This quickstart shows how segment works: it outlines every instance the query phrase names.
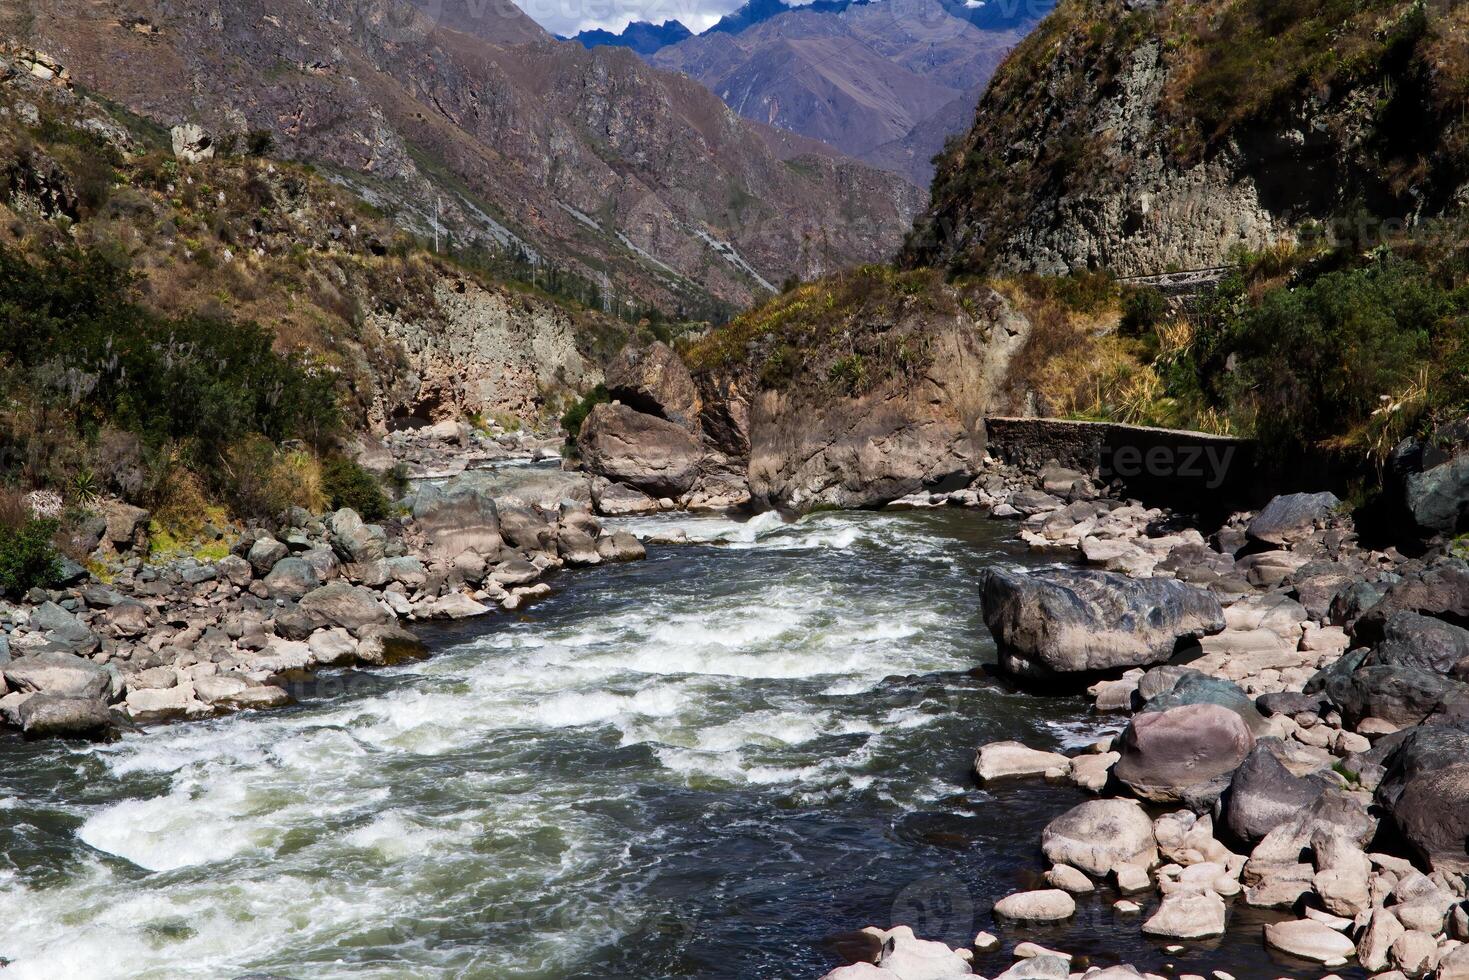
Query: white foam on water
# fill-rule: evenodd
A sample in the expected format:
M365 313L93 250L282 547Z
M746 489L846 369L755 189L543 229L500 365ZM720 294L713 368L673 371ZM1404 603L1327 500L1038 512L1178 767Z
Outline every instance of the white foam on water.
M59 884L0 878L0 954L15 959L6 977L221 977L256 969L323 978L560 975L592 948L638 932L651 907L624 878L661 832L647 827L636 838L608 815L633 799L631 783L762 788L820 807L854 792L903 801L956 789L937 776L931 786L892 785L887 761L911 731L949 717L932 704L876 705L867 698L889 676L969 669L973 656L950 611L875 572L860 582L846 575L849 564L897 555L942 572L953 544L901 515L818 515L790 525L771 513L746 522L704 518L656 518L619 524L684 530L691 539L760 551L711 580L676 576L644 595L589 614L502 625L422 662L388 669L379 693L302 705L289 711L162 728L77 753L99 780L116 784L115 802L82 808L82 856ZM647 747L635 775L565 764L565 751L600 752L609 744ZM484 925L483 941L434 942L441 923ZM764 558L781 571L741 578L741 563Z

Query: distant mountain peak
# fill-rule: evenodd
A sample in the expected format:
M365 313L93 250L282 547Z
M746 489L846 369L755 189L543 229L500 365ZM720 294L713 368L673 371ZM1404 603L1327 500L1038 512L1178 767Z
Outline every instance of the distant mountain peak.
M632 21L619 34L600 29L582 31L571 39L590 49L600 46L626 47L642 55L651 54L662 48L694 36L692 32L678 20L670 19L659 24L643 21Z
M802 10L820 13L840 13L853 6L863 6L873 0L816 0L808 4L793 4L780 0L748 0L745 4L723 17L704 34L738 33L754 25L794 10Z

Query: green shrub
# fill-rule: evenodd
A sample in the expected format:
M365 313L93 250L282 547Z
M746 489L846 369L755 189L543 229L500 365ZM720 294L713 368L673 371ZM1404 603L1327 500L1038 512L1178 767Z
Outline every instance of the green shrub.
M380 521L390 516L392 506L379 479L355 461L343 456L331 456L324 460L322 466L322 480L323 488L333 509L349 508L355 511L366 521Z
M133 300L134 277L113 252L74 249L53 253L37 264L0 245L0 363L10 364L18 382L39 393L44 401L72 413L78 431L95 432L106 426L136 433L147 448L175 442L191 445L205 468L216 468L225 450L253 432L277 442L295 437L317 446L338 430L341 423L334 380L298 356L275 352L270 334L258 325L196 315L169 319L146 310Z
M1469 381L1454 366L1452 355L1469 335L1469 294L1448 290L1417 263L1384 254L1362 266L1330 272L1306 283L1273 287L1252 301L1244 276L1228 279L1204 319L1189 363L1201 391L1240 420L1253 420L1256 433L1271 443L1286 445L1315 444L1361 432L1377 410L1427 378L1438 404L1462 403Z
M1159 290L1147 287L1129 291L1123 300L1123 312L1119 329L1127 336L1140 336L1149 332L1163 320L1167 312L1167 301Z
M0 593L19 595L32 588L50 586L60 574L60 556L51 540L59 528L55 520L30 519L18 527L0 526Z
M570 440L575 440L578 436L582 425L592 409L598 404L609 402L611 397L604 385L599 384L566 410L561 417L560 421Z

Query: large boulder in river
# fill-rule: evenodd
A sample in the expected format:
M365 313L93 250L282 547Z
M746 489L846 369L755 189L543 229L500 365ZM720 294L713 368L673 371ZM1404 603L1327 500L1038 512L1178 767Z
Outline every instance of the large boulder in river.
M1102 878L1119 867L1149 867L1157 861L1157 843L1152 820L1138 802L1126 799L1107 799L1084 802L1051 821L1042 832L1042 851L1053 864L1065 864Z
M606 368L606 387L612 398L640 412L657 416L687 428L692 428L698 415L699 399L692 375L677 354L665 344L657 342L645 347L625 346Z
M1285 749L1278 738L1259 739L1235 773L1223 800L1222 823L1238 838L1247 842L1258 841L1313 802L1328 786L1321 780L1296 776L1281 761L1280 754Z
M982 574L980 586L984 618L999 648L1001 666L1012 674L1034 678L1107 671L1167 661L1183 641L1223 631L1225 624L1223 609L1214 594L1169 578L1134 579L1120 574L1091 570L1048 570L1025 574L992 567Z
M587 470L614 482L627 485L655 497L680 497L695 484L704 452L700 441L686 428L657 416L640 412L630 406L614 403L595 406L582 425L578 438L578 449Z
M1252 540L1277 547L1289 545L1306 537L1341 505L1341 501L1331 492L1289 494L1275 497L1248 525L1247 534Z
M1220 705L1204 702L1134 715L1121 739L1121 758L1113 770L1118 779L1140 797L1158 802L1182 802L1198 809L1212 803L1228 785L1231 775L1253 748L1254 736L1238 713Z
M1424 726L1409 732L1385 760L1386 773L1376 792L1376 800L1392 818L1403 838L1433 869L1457 873L1469 873L1469 724L1447 726Z
M417 492L413 507L414 523L424 536L427 552L434 558L448 562L466 552L473 552L485 557L494 557L502 547L497 505L490 492L469 480L457 480L443 487L425 486Z
M112 673L108 669L80 656L63 652L45 652L12 661L4 667L3 676L10 687L21 692L33 692L49 695L94 699L103 699L109 697L112 686Z
M111 714L105 702L98 698L55 695L51 694L33 694L18 706L17 713L22 730L28 737L61 737L94 738L107 734L113 724Z
M1383 638L1363 661L1363 666L1391 666L1414 667L1442 674L1463 674L1455 669L1462 663L1469 668L1469 631L1445 621L1411 612L1395 612L1388 617L1382 627Z

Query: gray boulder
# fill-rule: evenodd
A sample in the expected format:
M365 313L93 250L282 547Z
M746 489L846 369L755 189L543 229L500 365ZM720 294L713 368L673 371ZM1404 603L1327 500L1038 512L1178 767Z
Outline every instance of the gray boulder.
M360 563L375 561L384 557L387 537L383 527L367 523L352 509L344 508L334 513L329 519L330 539L333 548L343 561Z
M110 696L112 685L112 673L104 667L82 657L62 652L45 652L13 661L3 668L3 674L8 685L14 690L66 697L105 699Z
M1289 494L1275 497L1249 524L1246 534L1254 541L1280 547L1294 543L1306 537L1341 505L1341 501L1331 492Z
M596 540L584 531L574 528L562 528L557 537L557 554L570 566L585 566L599 564L602 560L598 550Z
M1125 799L1107 799L1084 802L1051 821L1042 832L1042 851L1053 864L1066 864L1100 879L1122 866L1148 868L1157 861L1157 843L1152 819L1137 801Z
M262 580L271 597L280 598L299 599L321 585L321 580L314 566L302 558L296 557L289 557L278 560Z
M526 552L546 552L555 550L556 529L538 512L533 508L519 503L502 501L498 506L500 533L503 539L513 547Z
M1354 728L1364 718L1376 718L1404 727L1419 724L1430 719L1442 721L1469 717L1469 685L1429 670L1413 667L1386 665L1382 666L1364 666L1348 674L1337 674L1328 679L1324 688L1326 694L1340 709L1344 719Z
M1278 755L1283 748L1278 738L1260 739L1233 775L1230 786L1223 799L1222 822L1238 838L1247 842L1257 841L1307 807L1327 788L1325 782L1296 776L1285 767Z
M1253 748L1255 737L1237 712L1213 703L1198 703L1134 715L1121 740L1121 757L1113 771L1117 778L1141 798L1159 802L1182 802L1197 809L1212 804L1229 784L1230 777Z
M1460 559L1442 559L1429 566L1404 575L1401 579L1389 587L1379 600L1362 614L1353 625L1352 632L1355 639L1361 644L1374 644L1383 638L1387 621L1397 612L1414 612L1469 626L1469 564Z
M277 563L288 556L289 550L285 544L271 537L262 537L255 540L251 545L246 556L247 561L257 576L264 577L272 570Z
M582 425L578 438L579 453L589 472L656 497L680 497L695 484L704 452L700 441L684 427L657 416L643 413L623 404L600 404L595 406Z
M428 553L433 557L448 562L468 551L487 557L496 555L503 545L496 502L488 492L470 481L460 480L441 488L429 486L420 489L414 502L413 515L415 523L425 536Z
M59 737L96 738L107 734L113 726L112 716L105 702L98 698L54 695L50 694L34 694L19 705L17 712L22 731L29 737Z
M243 588L249 585L254 576L254 567L247 559L234 555L228 555L215 564L218 574L232 585Z
M1324 561L1308 563L1290 575L1288 581L1292 593L1301 604L1310 619L1321 622L1329 619L1333 603L1339 594L1359 580L1365 570L1359 564L1346 561Z
M982 573L980 585L984 619L996 641L1002 667L1014 675L1029 677L1080 674L1153 664L1168 660L1182 642L1225 629L1223 609L1214 594L1171 579L1134 579L1120 574L1091 570L1048 570L1025 575L993 567Z
M1469 529L1469 448L1469 419L1439 428L1426 443L1411 447L1417 457L1411 464L1418 471L1408 473L1403 481L1403 498L1408 511L1419 528L1428 533L1453 536Z
M619 531L599 538L596 543L597 551L603 561L620 562L646 559L646 550L642 542L628 532Z
M358 631L357 657L363 662L374 665L387 665L410 659L419 659L428 655L427 645L411 632L395 624L375 624L362 627Z
M151 626L152 610L148 606L135 600L128 599L113 605L102 612L99 618L115 635L126 637L138 637L147 632Z
M1403 839L1435 870L1461 874L1469 871L1469 764L1469 726L1434 726L1412 729L1385 761L1386 775L1376 791L1376 800L1393 819Z
M339 626L354 632L366 626L376 624L388 624L394 621L394 615L381 604L371 590L340 581L336 581L313 590L301 598L298 606L316 621L328 625Z
M1382 639L1363 661L1364 666L1396 666L1413 667L1444 674L1455 673L1455 667L1469 658L1469 631L1438 619L1412 612L1395 612L1382 625Z
M1214 677L1195 670L1185 670L1170 689L1148 700L1141 709L1142 712L1164 711L1185 705L1206 703L1218 705L1236 713L1256 737L1264 734L1269 726L1253 700L1237 685L1226 679Z
M86 655L96 650L100 643L99 638L73 614L51 601L46 601L32 611L29 622L30 628L45 633L50 649Z

